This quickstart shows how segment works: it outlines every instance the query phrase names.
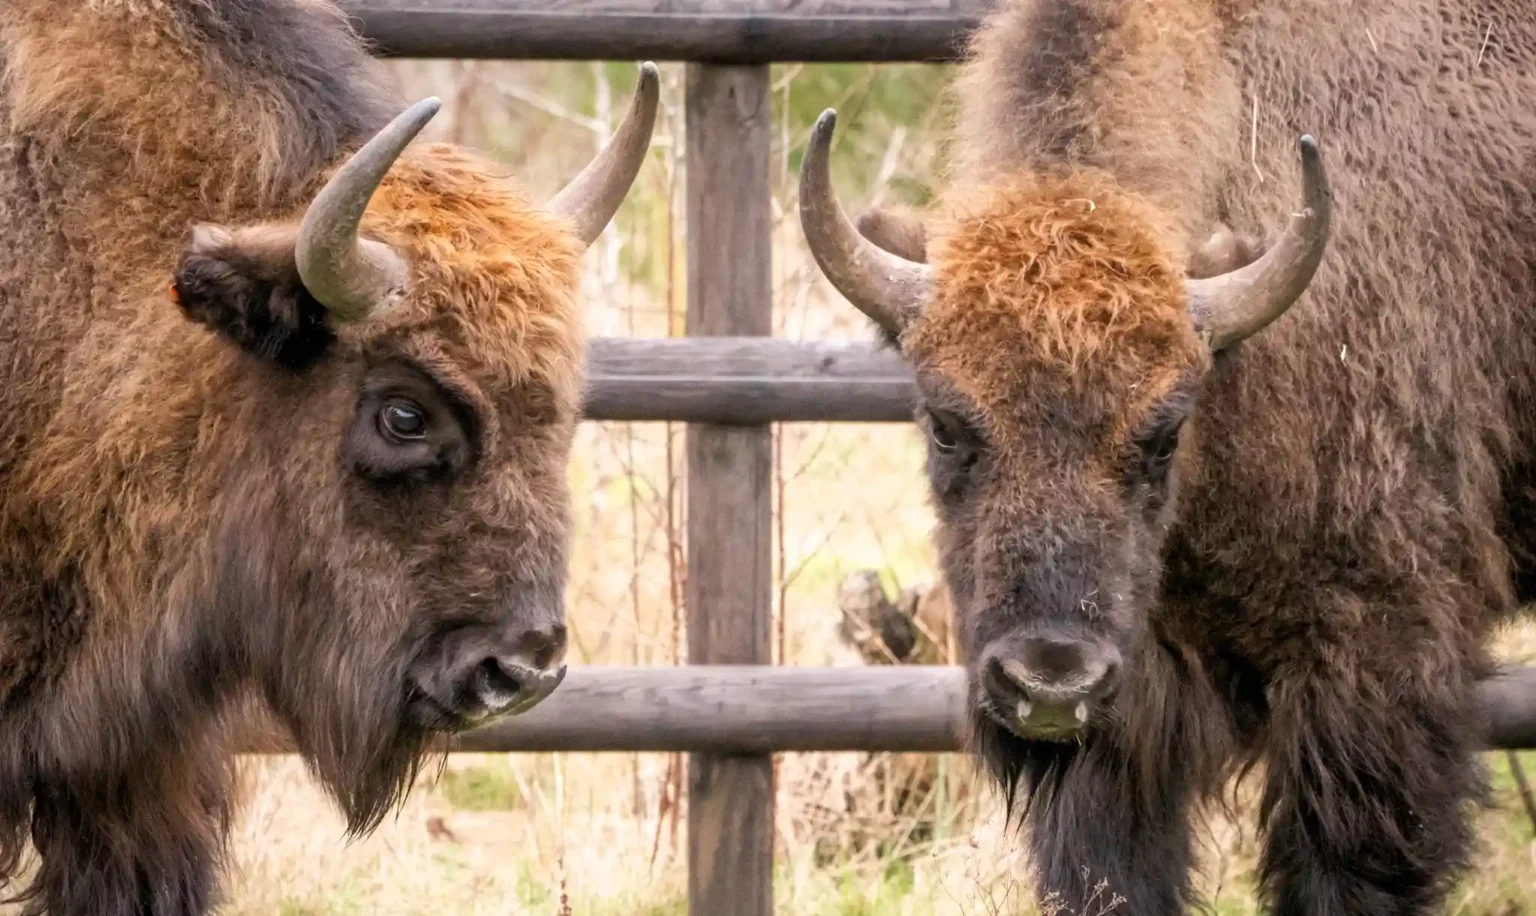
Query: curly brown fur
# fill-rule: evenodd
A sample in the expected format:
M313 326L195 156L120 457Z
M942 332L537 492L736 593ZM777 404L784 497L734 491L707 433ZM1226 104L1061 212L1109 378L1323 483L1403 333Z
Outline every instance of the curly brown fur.
M376 193L363 230L397 248L413 266L410 293L392 312L357 326L332 323L296 278L291 243L306 203L345 156L400 109L336 9L312 0L15 0L0 11L0 333L8 355L0 372L0 690L0 897L20 895L27 913L54 916L190 916L210 911L228 816L230 739L242 696L260 695L342 807L354 832L371 830L406 790L434 735L462 724L424 707L405 674L438 658L473 628L511 620L548 634L560 631L568 528L565 467L576 420L584 344L574 300L579 245L564 225L536 210L491 162L446 145L410 149ZM452 431L430 464L405 466L375 442L369 394L381 383L407 387ZM29 843L38 858L30 886L13 885Z
M1492 669L1483 644L1491 626L1533 595L1532 467L1536 467L1536 110L1536 24L1521 3L1174 0L1011 0L977 36L964 78L954 180L924 242L937 292L900 341L918 371L942 557L975 687L974 742L1011 798L1021 792L1042 891L1077 908L1101 878L1133 914L1181 912L1188 904L1188 819L1236 773L1264 764L1262 891L1277 914L1433 913L1468 857L1470 806L1482 789L1473 755L1480 721L1471 686ZM1182 275L1212 275L1256 258L1300 200L1295 138L1316 132L1330 164L1336 214L1331 247L1308 293L1284 318L1234 349L1210 356L1192 333ZM1123 662L1114 693L1092 714L1079 745L1021 738L982 687L981 649L1042 628L1114 644Z

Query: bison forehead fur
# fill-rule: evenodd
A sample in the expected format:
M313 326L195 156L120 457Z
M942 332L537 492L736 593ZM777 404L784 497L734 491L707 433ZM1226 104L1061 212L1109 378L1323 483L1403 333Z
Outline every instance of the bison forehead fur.
M361 231L397 251L411 267L404 295L387 311L360 322L332 321L295 272L294 240L307 205L337 166L401 109L337 10L314 0L99 0L79 4L21 0L0 11L0 122L0 333L9 354L0 369L0 564L9 586L0 601L0 897L19 892L32 914L204 914L213 904L215 871L230 813L228 759L249 710L262 706L293 738L359 832L371 829L406 789L434 734L460 722L414 715L408 673L468 628L512 618L560 631L569 526L565 470L578 411L584 342L574 297L581 244L564 221L533 207L495 164L448 145L421 144L404 153L375 193ZM394 452L380 445L382 408L400 390L424 406L426 431ZM11 886L29 841L39 858L28 888Z
M1126 422L1127 405L1151 405L1167 395L1180 379L1200 373L1209 361L1188 320L1181 275L1158 242L1153 208L1098 176L1078 175L968 189L967 203L958 205L940 232L933 257L939 284L917 324L903 335L903 351L920 365L941 375L985 415L981 418L1000 449L1011 452L1030 445L1018 437L1017 420L1022 411L1060 408L1034 406L1041 397L1060 397L1069 390L1100 403L1076 406L1072 412Z

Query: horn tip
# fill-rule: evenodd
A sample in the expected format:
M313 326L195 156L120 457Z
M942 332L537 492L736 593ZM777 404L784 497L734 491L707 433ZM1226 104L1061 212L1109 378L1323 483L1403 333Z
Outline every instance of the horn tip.
M1308 207L1317 210L1325 206L1331 193L1319 145L1313 135L1307 134L1301 137L1299 142L1305 191Z
M814 126L813 133L814 140L822 141L829 139L836 126L837 120L837 111L833 108L827 108L818 118Z
M659 69L655 63L647 61L641 65L633 106L633 111L641 113L648 118L654 118L654 110L659 105L660 93L660 78Z
M442 106L441 98L435 96L431 96L414 103L404 114L402 119L412 124L415 130L419 130L423 127L438 114Z

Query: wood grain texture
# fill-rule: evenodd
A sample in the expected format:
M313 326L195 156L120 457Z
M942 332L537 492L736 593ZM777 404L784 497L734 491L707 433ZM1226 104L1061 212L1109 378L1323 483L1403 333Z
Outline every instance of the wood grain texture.
M897 353L868 344L813 343L765 338L686 338L650 340L606 338L593 341L589 353L589 369L585 413L588 419L636 421L657 420L726 424L756 424L776 422L911 422L916 393L911 373Z
M922 666L823 668L784 668L753 665L670 668L574 667L554 695L530 712L463 735L452 742L452 750L479 752L704 752L720 755L762 754L772 752L954 752L962 749L966 676L960 667ZM1498 749L1536 749L1536 668L1517 668L1478 685L1488 723L1487 746ZM293 747L274 731L249 738L243 749L250 753L290 753Z
M901 356L892 349L871 343L803 341L766 337L738 336L719 336L698 338L593 338L588 349L589 372L596 375L623 376L787 377L803 379L853 379L874 378L909 381L912 375Z
M772 334L772 268L770 156L772 116L767 66L727 67L689 64L686 75L686 134L688 273L687 330L690 336L767 336ZM772 440L770 427L690 424L687 445L687 555L688 661L694 665L771 663L772 595ZM691 913L771 916L774 803L772 758L766 754L743 756L693 754L689 762L689 905Z
M913 387L908 381L867 379L715 378L700 376L657 377L592 378L586 418L597 420L634 421L662 420L720 424L758 424L774 422L911 422L913 415Z
M656 0L542 0L536 4L519 0L340 0L360 31L385 55L424 58L678 60L739 64L779 61L944 62L959 58L966 36L979 24L984 3L971 0L919 0L913 3L768 0L729 3L724 0Z
M965 676L960 668L912 666L884 668L782 668L755 666L701 666L670 669L642 668L573 668L555 695L528 713L461 737L455 749L470 751L652 751L701 752L717 755L758 755L784 751L873 751L950 752L960 749Z
M910 15L977 15L992 7L995 0L342 0L343 5L366 6L381 9L432 9L448 11L518 11L589 15L611 13L649 14L687 16L712 15L774 15L804 17L834 15L900 17Z

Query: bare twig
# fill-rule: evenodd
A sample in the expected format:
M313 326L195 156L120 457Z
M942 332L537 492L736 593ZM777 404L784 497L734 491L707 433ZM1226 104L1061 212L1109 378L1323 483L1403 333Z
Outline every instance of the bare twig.
M1256 93L1253 98L1250 137L1250 159L1253 169L1261 184L1266 181L1266 177L1258 165L1257 156L1257 139L1259 100Z
M1536 798L1527 779L1517 752L1511 750L1506 752L1507 760L1525 810L1531 821L1534 830L1536 830Z
M557 119L562 120L600 136L605 136L609 130L608 124L598 118L583 115L555 102L513 84L497 81L493 87L502 95Z

